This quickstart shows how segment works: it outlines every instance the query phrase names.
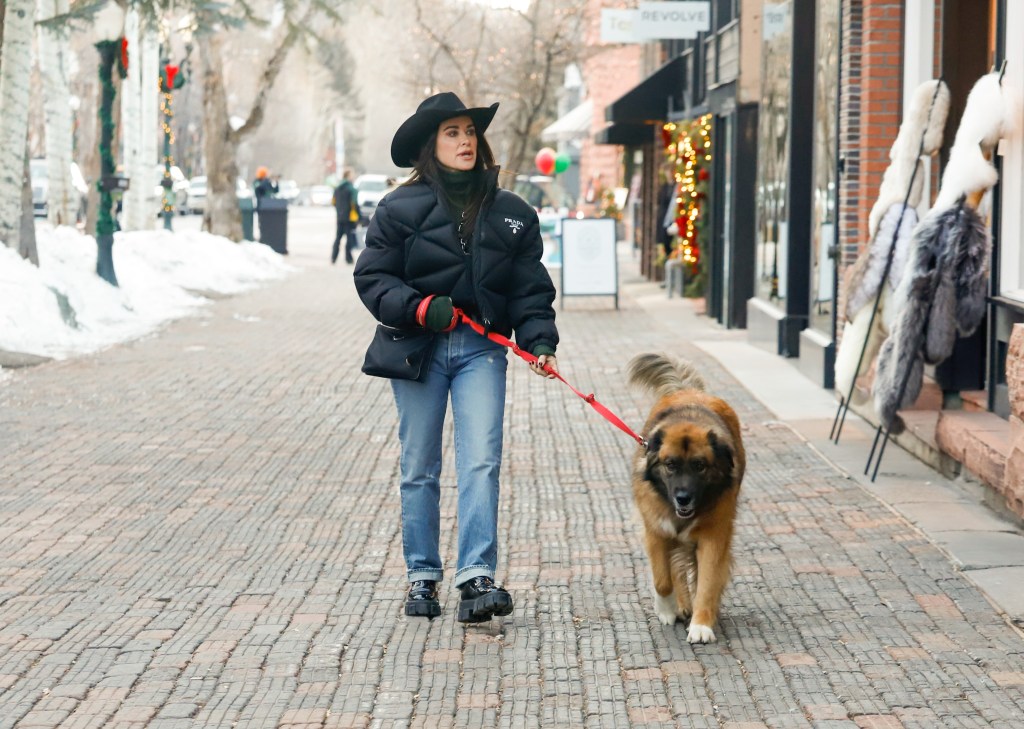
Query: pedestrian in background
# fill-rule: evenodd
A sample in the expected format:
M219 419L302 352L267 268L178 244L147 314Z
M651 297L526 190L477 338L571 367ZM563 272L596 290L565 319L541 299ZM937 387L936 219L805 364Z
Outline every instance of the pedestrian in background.
M268 168L263 165L256 170L256 178L254 182L254 192L257 199L257 205L262 198L273 197L278 193L278 186L270 176Z
M353 173L351 169L345 169L341 181L334 191L333 196L333 202L336 212L336 235L332 246L331 263L335 264L339 254L341 237L346 237L345 252L345 261L349 264L353 263L353 253L357 244L356 237L356 228L359 218L357 199L357 192L352 182Z
M437 587L444 574L440 551L440 484L443 427L449 395L453 404L458 495L458 554L454 582L460 590L459 622L481 622L513 612L513 597L494 582L498 552L497 520L507 362L505 349L457 320L452 309L457 306L488 330L515 337L520 347L540 357L533 371L546 376L544 365L557 372L554 286L541 261L543 246L536 211L518 196L497 188L498 169L484 134L498 107L468 108L454 93L447 92L428 97L395 133L391 149L392 161L399 167L413 167L412 177L380 202L367 230L366 247L354 270L355 285L364 304L385 328L368 350L364 371L391 378L399 419L402 531L409 586L405 615L433 617L441 614ZM425 355L410 354L409 343L419 338L429 342ZM408 370L418 355L425 361L419 372Z

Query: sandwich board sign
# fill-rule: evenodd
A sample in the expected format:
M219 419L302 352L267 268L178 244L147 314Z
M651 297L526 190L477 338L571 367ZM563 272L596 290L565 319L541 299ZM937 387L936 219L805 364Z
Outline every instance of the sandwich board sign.
M565 218L562 222L562 253L561 284L562 308L566 296L614 296L615 308L618 309L618 284L616 250L616 220L609 218Z

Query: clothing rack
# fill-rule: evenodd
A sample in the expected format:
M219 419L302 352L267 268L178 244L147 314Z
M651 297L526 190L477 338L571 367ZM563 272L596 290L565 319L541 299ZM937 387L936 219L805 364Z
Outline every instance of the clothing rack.
M865 339L855 367L848 392L845 396L841 396L830 433L830 440L838 445L842 431L856 385L857 377L863 363L873 326L878 313L882 295L890 274L900 230L909 202L918 171L922 167L921 158L924 153L925 139L928 133L932 115L939 92L945 83L941 76L937 81L929 107L925 125L922 131L914 166L907 188L902 206L888 250L886 262L873 305Z

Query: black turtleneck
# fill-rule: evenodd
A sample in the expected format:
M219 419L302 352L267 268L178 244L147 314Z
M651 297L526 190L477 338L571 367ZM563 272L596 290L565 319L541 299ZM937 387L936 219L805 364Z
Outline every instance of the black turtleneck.
M481 187L483 183L482 174L477 169L463 171L449 169L439 165L439 182L464 250L468 251L468 246L472 236L483 193Z
M480 180L479 172L475 169L466 171L445 169L439 166L439 173L441 186L453 207L461 211L469 206L472 201Z

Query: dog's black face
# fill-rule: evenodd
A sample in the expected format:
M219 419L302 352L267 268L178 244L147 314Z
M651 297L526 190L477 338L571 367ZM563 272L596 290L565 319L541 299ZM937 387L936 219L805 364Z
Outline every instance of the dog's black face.
M689 519L712 508L718 499L733 483L734 459L732 449L720 440L713 431L701 429L689 423L681 423L658 430L650 439L644 477L681 519Z

